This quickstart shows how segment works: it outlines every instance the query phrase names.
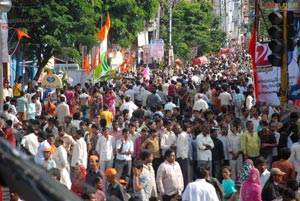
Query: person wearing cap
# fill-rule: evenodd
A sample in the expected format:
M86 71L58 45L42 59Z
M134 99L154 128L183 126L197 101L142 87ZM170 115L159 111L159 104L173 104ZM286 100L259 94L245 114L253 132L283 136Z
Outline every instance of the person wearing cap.
M106 176L107 180L109 183L108 187L106 191L109 196L115 197L123 201L128 201L129 198L128 197L122 184L120 184L118 179L117 178L117 173L116 169L112 168L110 168L106 170L104 176Z
M40 165L46 169L46 170L50 170L52 168L56 168L56 164L54 160L52 159L51 148L48 148L48 147L44 149L43 152L44 158L40 161L39 165Z
M283 172L278 168L273 168L269 171L271 175L269 179L262 190L262 200L265 201L271 201L276 200L282 198L283 192L285 187L279 184L282 183L282 179L286 174L287 173Z
M107 104L104 104L103 106L103 110L100 114L101 119L105 119L106 121L106 127L110 127L111 125L112 120L113 122L113 116L112 112L109 111L109 108Z
M110 131L108 127L104 127L102 133L99 137L95 148L98 153L99 153L100 157L100 170L103 172L105 172L105 170L113 167L113 164L114 154L116 150L115 147L116 147L115 143L115 139L112 135L108 134L110 133Z
M280 181L280 185L281 184L285 186L287 181L290 179L296 179L296 173L294 165L288 160L291 155L291 152L289 148L282 148L280 151L280 160L276 161L272 163L272 168L278 168L284 172L286 173Z
M89 158L88 169L86 177L86 184L90 185L92 186L95 178L99 177L103 178L103 173L99 168L99 156L94 154L92 155L90 155Z

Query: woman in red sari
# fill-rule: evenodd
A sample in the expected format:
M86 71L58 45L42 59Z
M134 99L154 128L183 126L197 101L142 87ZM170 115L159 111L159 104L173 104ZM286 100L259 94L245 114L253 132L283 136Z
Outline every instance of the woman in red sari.
M104 104L107 104L109 108L109 111L112 112L114 118L115 114L115 100L116 96L115 92L111 89L108 89L105 94L104 100Z
M80 164L77 164L75 168L75 172L74 179L72 183L71 190L73 192L80 197L81 197L83 190L83 186L85 182L86 174L86 170L84 166Z

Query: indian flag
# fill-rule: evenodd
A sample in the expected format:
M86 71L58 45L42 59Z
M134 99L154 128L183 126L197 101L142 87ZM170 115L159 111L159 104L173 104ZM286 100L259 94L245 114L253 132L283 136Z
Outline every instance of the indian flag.
M99 79L101 75L106 73L109 69L109 65L107 63L107 49L108 51L107 42L107 38L110 27L110 17L109 13L107 13L106 20L105 24L97 34L97 37L100 43L100 63L96 68L94 72L94 79Z

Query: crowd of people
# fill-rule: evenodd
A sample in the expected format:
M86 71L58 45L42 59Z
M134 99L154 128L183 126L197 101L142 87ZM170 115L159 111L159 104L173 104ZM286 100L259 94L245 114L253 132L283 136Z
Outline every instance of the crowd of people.
M242 50L223 57L215 57L209 65L199 66L186 65L182 67L147 70L148 74L142 68L134 72L123 73L119 77L106 82L78 84L74 86L68 85L61 89L43 89L34 81L25 93L21 76L11 89L6 79L3 85L3 97L5 101L0 117L0 135L14 146L30 156L35 163L45 169L55 179L84 200L138 200L142 201L155 200L169 201L174 200L208 201L221 200L263 201L274 200L299 200L298 188L300 177L300 152L298 124L299 114L292 111L289 122L280 123L280 107L275 107L256 102L255 97L249 55ZM23 199L11 188L11 200Z

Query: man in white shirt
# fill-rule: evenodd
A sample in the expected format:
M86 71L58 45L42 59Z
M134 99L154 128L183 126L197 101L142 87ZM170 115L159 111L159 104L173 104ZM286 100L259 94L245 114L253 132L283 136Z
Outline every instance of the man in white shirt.
M259 157L256 162L257 168L259 170L260 176L260 181L261 189L265 188L264 187L264 186L269 179L270 177L270 173L267 168L267 160L263 157Z
M113 167L113 163L115 148L115 139L113 136L109 135L110 131L109 131L108 127L104 127L103 130L103 134L99 136L95 149L99 153L100 157L100 170L105 173L106 169L111 168Z
M209 107L206 101L202 99L202 94L198 94L198 99L195 103L194 101L193 110L202 111L200 110L205 111L209 108Z
M122 104L120 108L120 111L123 112L123 110L127 109L128 111L129 109L129 120L132 116L132 114L134 110L138 109L138 105L137 107L131 100L130 96L126 96L125 99L125 103Z
M134 146L133 142L129 139L129 133L128 129L124 128L122 131L123 138L122 138L118 140L116 145L117 153L115 164L115 167L117 171L117 178L127 180L125 181L129 181L130 176L131 172L131 168L132 162L131 155L133 154L134 150Z
M173 126L173 125L172 121L167 121L166 124L166 128L164 132L162 133L160 143L161 147L162 155L164 155L166 150L171 149L175 151L176 149L176 142L177 138L173 131L172 132Z
M37 153L39 145L38 137L37 136L34 132L33 128L30 126L27 127L29 134L23 137L21 141L21 145L24 150L29 154L33 156L35 156Z
M228 94L227 88L224 88L224 91L220 94L218 98L220 101L221 102L221 106L230 106L232 99L232 98L230 94L229 92Z
M179 163L175 161L176 156L175 155L175 151L170 149L168 149L165 153L165 160L159 167L157 171L156 180L157 187L158 191L162 197L163 200L170 200L175 197L182 194L182 192L184 188L184 184L182 172Z
M184 180L184 186L186 186L188 184L189 172L188 170L190 169L189 160L190 151L191 143L190 136L186 132L186 129L184 129L185 131L182 131L180 124L175 124L173 128L174 133L179 137L177 137L176 146L177 160L180 165L182 172Z
M64 124L64 120L65 116L70 114L69 106L65 101L65 97L61 97L63 96L59 97L59 104L56 109L54 113L54 114L57 118L58 121L61 126L65 125Z
M209 184L206 180L206 179L208 176L208 171L204 168L200 168L196 173L197 180L193 182L189 183L184 192L182 196L182 201L209 201L219 201L216 191L213 185Z
M77 164L82 164L86 169L87 167L87 156L88 158L87 149L87 145L83 137L84 136L84 132L81 130L77 130L76 133L76 144L74 145L72 157L71 162L71 177L72 179L74 175L74 171Z
M178 107L172 102L173 100L174 99L170 96L166 97L168 98L168 102L166 103L164 107L164 111L169 110L173 112L173 108L176 107Z
M55 160L56 166L60 171L61 175L61 179L60 182L65 185L68 189L71 189L71 184L70 176L68 170L69 163L68 162L67 156L67 152L63 145L64 143L65 142L61 139L56 138L55 143L56 148L53 158L54 162Z
M36 164L41 164L44 159L44 152L45 148L51 148L51 147L47 140L46 141L46 136L45 132L41 131L39 133L38 131L37 137L38 137L37 139L40 144L39 144L36 155L35 156L34 160Z
M204 167L202 168L212 167L212 154L211 150L214 148L214 144L210 136L210 132L209 127L207 124L204 124L202 128L202 133L201 133L196 137L197 145L197 153L198 167ZM212 168L210 168L210 171L212 171Z

